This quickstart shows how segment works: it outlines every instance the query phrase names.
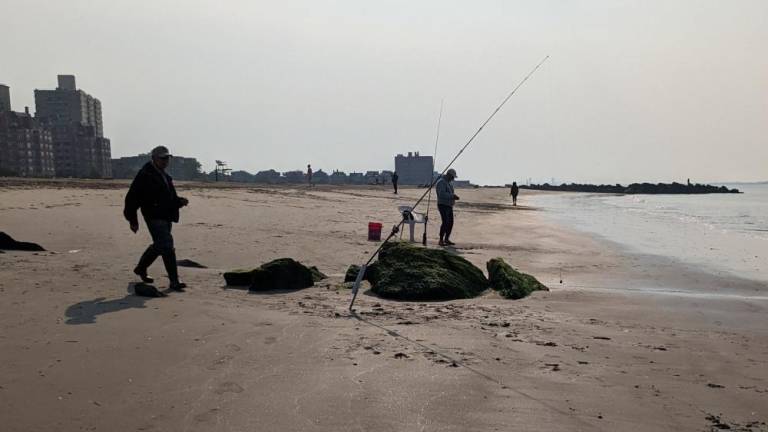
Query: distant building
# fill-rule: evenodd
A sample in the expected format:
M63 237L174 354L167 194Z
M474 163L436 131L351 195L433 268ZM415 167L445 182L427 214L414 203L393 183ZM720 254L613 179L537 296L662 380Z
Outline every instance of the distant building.
M42 126L51 130L53 139L56 175L63 177L79 177L108 178L112 176L111 163L111 143L103 134L102 110L100 101L83 91L76 88L75 77L71 75L58 75L58 88L54 90L35 90L36 117Z
M55 175L55 169L51 131L44 128L27 112L19 113L8 110L0 111L0 175L9 175L31 177L51 177ZM10 106L10 102L6 100L7 105Z
M302 183L307 181L305 173L302 171L297 170L295 171L290 171L282 173L283 183Z
M400 154L395 157L395 170L399 176L398 183L402 185L425 185L431 182L433 167L433 156L420 156L418 152L408 152L407 157Z
M329 182L330 176L325 172L321 169L319 169L319 170L313 173L313 177L312 177L314 185L315 184L328 184Z
M341 171L335 170L334 170L332 174L329 176L329 183L332 184L344 184L348 183L348 178L347 174Z
M0 112L11 111L10 88L6 85L0 83Z
M349 174L348 179L348 184L364 184L366 183L366 179L363 173L361 173L353 172Z
M179 156L173 156L166 170L170 176L177 180L201 180L206 176L201 170L201 165L196 158L192 158ZM134 178L136 174L151 158L149 153L127 157L123 157L116 159L111 159L111 170L113 178L130 179Z
M275 184L280 183L281 179L280 173L272 169L264 171L259 171L254 177L254 181L258 183Z

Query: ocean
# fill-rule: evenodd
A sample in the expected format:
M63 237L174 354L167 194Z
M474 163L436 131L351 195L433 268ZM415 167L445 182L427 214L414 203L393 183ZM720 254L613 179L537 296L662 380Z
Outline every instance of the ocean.
M716 274L728 274L759 281L768 281L768 184L724 184L730 188L738 188L743 194L669 195L618 195L569 193L537 195L526 198L531 204L544 210L546 215L563 224L598 236L618 244L630 251L671 258Z

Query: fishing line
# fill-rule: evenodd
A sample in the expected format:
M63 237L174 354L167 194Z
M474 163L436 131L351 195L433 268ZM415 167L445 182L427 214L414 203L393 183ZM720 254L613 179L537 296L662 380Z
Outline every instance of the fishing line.
M549 57L548 54L521 80L495 109L463 146L443 170L439 176L433 179L427 191L426 190L411 208L413 212L432 189L439 178L441 178L463 153L484 128L495 116L507 102L517 91L541 66ZM367 267L379 253L382 249L400 230L407 220L403 217L399 223L393 226L392 230L388 236L360 268L358 275L352 290L352 298L349 307L351 312L358 293L360 284L365 271Z
M440 113L439 114L435 143L433 155L433 160L432 167L430 173L430 185L434 178L434 169L436 162L436 157L439 139L440 132L441 120L443 112L444 100L441 99ZM424 229L422 241L423 246L427 246L427 229L431 204L431 195L432 187L429 188L427 208L424 219Z

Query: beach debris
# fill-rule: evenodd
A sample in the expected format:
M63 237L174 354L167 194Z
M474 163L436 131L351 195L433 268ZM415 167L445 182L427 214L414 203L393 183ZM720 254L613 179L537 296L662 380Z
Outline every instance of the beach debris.
M442 249L431 249L414 246L405 242L391 242L383 245L377 262L367 267L364 278L370 282L373 292L383 297L406 300L446 300L476 297L488 288L488 282L481 270L465 259Z
M135 295L143 297L151 297L155 298L162 297L166 297L166 294L158 290L155 286L143 283L136 283L133 287Z
M505 262L502 258L494 258L487 262L487 268L489 276L490 287L506 298L511 299L520 299L525 297L536 291L549 291L549 289L532 276L518 271Z
M188 259L180 259L182 260L177 260L177 265L183 267L197 268L204 269L208 267L195 261Z
M250 270L234 270L224 273L224 277L227 285L238 286L249 286L249 290L254 291L281 289L301 289L313 286L315 276L311 269L290 258L280 258L264 264L257 268Z
M9 235L3 232L0 232L0 249L8 250L29 251L45 251L45 249L39 245L35 243L25 242L20 242L15 240Z

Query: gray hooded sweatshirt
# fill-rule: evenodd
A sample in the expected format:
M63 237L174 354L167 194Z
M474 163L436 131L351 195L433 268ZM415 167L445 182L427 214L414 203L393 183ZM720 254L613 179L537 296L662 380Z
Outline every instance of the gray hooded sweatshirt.
M455 203L454 195L455 196L453 184L444 177L446 176L441 176L441 178L436 182L435 186L437 197L437 203L440 205L445 205L453 207Z

